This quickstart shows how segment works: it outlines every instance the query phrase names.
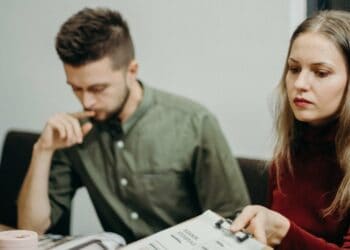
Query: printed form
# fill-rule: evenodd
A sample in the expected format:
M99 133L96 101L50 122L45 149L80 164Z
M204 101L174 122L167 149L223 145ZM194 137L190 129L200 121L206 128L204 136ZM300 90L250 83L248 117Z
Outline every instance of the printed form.
M216 223L223 218L217 214L209 210L198 216L172 227L140 240L130 244L122 248L124 250L179 250L177 249L186 250L236 250L265 250L272 249L255 240L254 238L250 237L241 242L237 238L236 236L227 230L218 228L216 227Z

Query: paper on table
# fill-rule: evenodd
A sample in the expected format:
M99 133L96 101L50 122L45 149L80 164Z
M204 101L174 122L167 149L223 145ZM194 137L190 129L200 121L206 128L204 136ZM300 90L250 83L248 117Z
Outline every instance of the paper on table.
M39 246L38 250L78 250L76 249L85 250L90 250L117 249L121 246L125 246L125 241L120 235L113 233L108 232L100 233L82 236L65 236L48 234L46 235L40 236Z
M219 249L226 250L267 250L272 248L266 246L252 238L249 238L242 242L239 242L233 234L215 227L215 223L223 217L209 210L202 214L189 220L167 229L145 238L130 244L122 248L124 250L179 250L177 249L186 250L215 250Z

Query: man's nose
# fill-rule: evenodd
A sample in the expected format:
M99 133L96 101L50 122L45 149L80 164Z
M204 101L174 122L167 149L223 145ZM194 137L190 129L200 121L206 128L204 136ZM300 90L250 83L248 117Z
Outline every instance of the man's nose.
M83 93L82 99L82 103L84 107L84 109L88 109L86 110L92 109L95 104L96 101L94 95L88 92L84 92L86 93Z

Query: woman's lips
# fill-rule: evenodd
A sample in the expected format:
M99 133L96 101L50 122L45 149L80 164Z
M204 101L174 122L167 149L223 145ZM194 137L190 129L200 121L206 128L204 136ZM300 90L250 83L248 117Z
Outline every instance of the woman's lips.
M307 100L308 99L300 98L294 98L293 103L294 101L294 104L298 107L305 107L313 103Z

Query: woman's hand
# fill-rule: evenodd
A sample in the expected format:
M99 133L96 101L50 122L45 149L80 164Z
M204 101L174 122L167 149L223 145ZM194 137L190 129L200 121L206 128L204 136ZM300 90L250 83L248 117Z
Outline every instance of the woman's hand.
M290 227L290 223L288 219L282 215L276 212L266 208L262 206L255 205L251 205L245 207L241 213L236 218L231 226L231 231L235 232L241 230L248 232L254 235L255 238L265 244L270 246L274 246L279 245L287 233Z

